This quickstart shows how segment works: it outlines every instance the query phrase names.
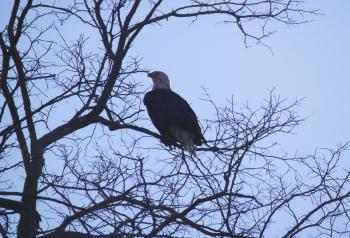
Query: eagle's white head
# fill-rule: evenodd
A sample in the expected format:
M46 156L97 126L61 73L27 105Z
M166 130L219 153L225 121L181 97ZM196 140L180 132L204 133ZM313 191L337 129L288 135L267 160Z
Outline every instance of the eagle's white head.
M164 72L158 71L154 71L147 74L153 81L154 85L153 84L153 89L170 89L170 81L168 77Z

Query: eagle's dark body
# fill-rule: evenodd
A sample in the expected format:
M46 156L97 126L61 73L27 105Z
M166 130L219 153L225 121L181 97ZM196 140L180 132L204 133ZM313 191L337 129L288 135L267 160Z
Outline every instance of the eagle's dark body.
M153 123L160 133L161 135L161 140L165 145L170 146L175 145L178 140L178 136L176 136L176 130L184 131L192 137L193 143L195 145L202 145L204 138L201 132L196 115L187 102L180 96L174 92L169 89L154 89L147 93L144 98L144 103L147 109L149 115Z

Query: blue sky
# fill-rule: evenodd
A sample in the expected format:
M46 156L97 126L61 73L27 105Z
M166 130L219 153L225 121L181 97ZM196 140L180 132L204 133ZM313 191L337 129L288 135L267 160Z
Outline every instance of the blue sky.
M276 33L264 41L272 50L262 46L258 46L251 42L248 48L243 44L243 37L234 25L224 24L218 24L219 19L211 18L203 18L190 25L188 20L181 20L166 21L160 26L148 27L141 33L132 50L132 55L141 57L143 65L147 68L165 71L170 77L173 89L189 101L197 113L199 118L205 118L209 112L205 103L199 99L203 97L203 88L207 88L215 100L220 104L224 104L232 95L238 105L248 101L257 107L268 94L267 89L273 89L284 98L292 100L296 98L305 98L299 109L299 114L307 119L296 131L296 135L288 136L284 142L289 147L291 152L297 150L310 153L315 147L334 147L338 143L350 140L350 125L347 120L350 116L350 109L347 105L350 100L350 96L348 92L350 88L350 29L347 25L350 21L350 1L338 0L333 1L321 0L309 0L306 5L310 9L320 9L321 15L308 18L313 22L293 27L276 24L271 27ZM5 0L0 12L4 16L9 14L12 1ZM136 79L150 86L151 81L142 74ZM73 26L70 32L65 32L70 36L81 33Z
M350 21L350 1L341 1L313 0L308 2L307 6L311 9L320 9L321 15L309 18L312 22L302 25L291 27L280 25L273 27L278 31L265 41L271 48L272 52L267 48L250 43L251 47L245 48L242 36L235 27L225 24L219 24L213 19L203 19L191 25L184 21L167 22L160 27L152 27L145 31L135 46L133 52L142 57L145 66L154 69L159 69L169 74L172 84L172 88L191 102L199 117L205 117L207 113L205 103L200 100L203 93L202 87L207 88L213 97L220 103L225 103L225 99L229 98L233 95L238 104L248 101L253 105L258 106L267 95L267 89L275 88L275 92L288 99L305 98L298 110L301 116L308 119L296 129L297 134L281 139L290 152L297 150L301 152L312 153L315 147L335 147L338 143L350 140L350 108L348 104L350 100L350 29L347 25Z

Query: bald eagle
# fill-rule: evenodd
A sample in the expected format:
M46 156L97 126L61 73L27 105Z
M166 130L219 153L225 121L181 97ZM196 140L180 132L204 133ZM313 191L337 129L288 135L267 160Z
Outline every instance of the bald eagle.
M186 101L180 96L170 89L170 82L168 77L165 73L158 71L148 73L148 75L153 81L153 89L144 95L144 103L147 109L149 115L154 125L160 133L161 137L161 142L167 146L172 147L178 142L182 145L183 149L195 155L195 145L200 146L205 141L198 123L197 116Z

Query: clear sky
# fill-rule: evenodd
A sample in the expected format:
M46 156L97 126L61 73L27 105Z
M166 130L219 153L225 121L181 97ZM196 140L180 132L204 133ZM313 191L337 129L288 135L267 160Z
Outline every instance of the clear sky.
M162 70L170 76L173 90L179 93L189 101L197 113L199 118L205 118L208 112L205 103L200 100L203 95L203 88L208 88L209 92L218 103L222 104L233 95L235 101L239 104L249 101L253 105L259 105L268 94L267 90L274 88L276 92L286 99L305 98L299 109L299 113L307 119L296 131L297 135L289 136L285 142L291 151L311 152L316 147L334 147L338 143L350 140L350 109L348 105L350 101L350 29L348 25L350 21L350 1L342 0L307 0L308 9L320 9L321 15L308 18L313 22L293 27L277 25L271 27L278 31L264 42L270 46L271 50L263 46L258 46L253 43L247 48L243 42L243 36L238 32L237 27L227 24L220 24L213 17L200 19L193 24L189 24L188 20L176 20L166 22L161 26L149 27L140 35L132 50L132 54L142 57L144 66L151 69ZM11 12L12 0L1 0L0 12L1 16L6 16ZM152 83L143 75L139 75L138 80L150 85ZM72 33L81 34L72 27ZM1 29L4 23L0 22Z
M299 109L299 113L307 119L296 131L296 135L286 137L284 143L290 152L297 150L301 152L312 153L315 147L335 147L338 143L350 140L350 38L350 29L348 25L350 21L350 1L340 0L331 1L325 0L309 0L307 6L311 9L319 9L323 15L312 17L312 22L294 27L278 26L274 28L278 31L265 41L271 48L272 53L268 48L251 44L252 47L246 48L243 42L243 38L232 25L216 24L215 19L203 19L192 25L184 21L166 22L163 26L150 28L141 36L133 51L143 58L143 62L147 68L164 70L169 75L172 83L172 88L191 102L199 117L205 117L206 113L205 103L199 100L203 93L202 87L208 88L210 93L220 104L233 95L238 104L248 101L258 106L264 97L268 95L267 89L275 88L276 92L286 99L305 98Z

